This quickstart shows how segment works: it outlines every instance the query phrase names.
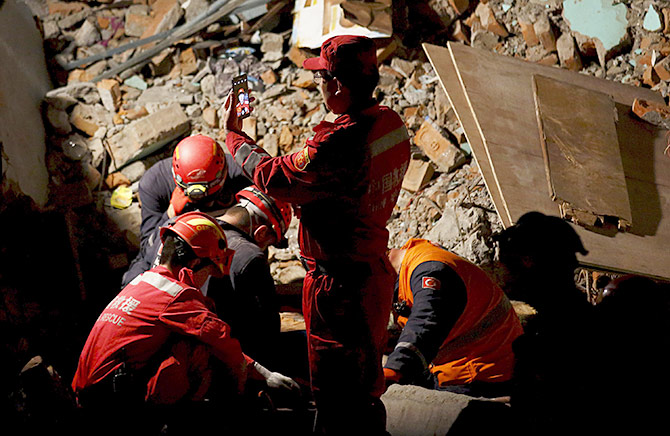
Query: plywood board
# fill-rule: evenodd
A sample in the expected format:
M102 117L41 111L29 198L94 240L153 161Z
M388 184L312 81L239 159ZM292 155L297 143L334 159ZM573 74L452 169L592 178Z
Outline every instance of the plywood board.
M666 146L665 131L631 116L630 106L636 97L663 103L663 97L651 90L621 84L557 68L540 65L450 42L446 48L424 43L424 48L462 124L497 209L505 226L515 222L524 213L534 210L553 215L560 215L558 207L547 194L547 185L539 132L534 107L532 76L537 74L610 95L616 104L618 117L617 132L630 203L633 225L628 233L595 232L573 225L590 253L579 259L582 265L670 279L670 173L670 159L662 154Z
M627 230L632 222L632 218L616 129L617 113L615 103L609 95L576 86L536 74L533 78L535 106L549 190L553 200L559 204L561 216L586 227L592 226L601 227L612 225L620 230Z
M497 213L506 227L512 224L509 214L505 207L500 190L493 175L493 171L473 114L469 109L469 104L459 81L457 73L449 53L445 56L441 47L424 45L426 53L432 65L438 73L441 85L451 105L455 110L459 123L464 129L466 138L473 151L473 156L483 176L485 185L491 196ZM432 46L439 50L431 50Z

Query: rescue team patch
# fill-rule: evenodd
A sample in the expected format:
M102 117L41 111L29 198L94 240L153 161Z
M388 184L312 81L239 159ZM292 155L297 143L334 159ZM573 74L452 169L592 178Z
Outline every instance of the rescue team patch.
M308 147L304 147L302 151L296 153L293 157L293 163L296 169L300 171L305 171L307 166L310 162L309 151Z
M422 287L425 288L435 290L439 290L441 287L441 283L438 279L431 277L424 277L422 280Z

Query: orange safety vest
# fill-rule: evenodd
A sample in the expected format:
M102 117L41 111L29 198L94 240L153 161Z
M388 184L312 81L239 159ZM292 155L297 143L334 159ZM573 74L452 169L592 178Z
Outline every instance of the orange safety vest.
M447 265L457 273L465 284L467 295L467 302L464 310L443 342L436 356L430 364L430 371L436 376L440 386L467 384L474 381L501 382L509 380L512 376L514 361L512 342L523 333L521 324L509 300L500 287L496 285L482 269L470 262L424 239L411 239L402 248L406 250L399 273L399 301L404 301L410 308L413 304L413 295L410 285L411 275L415 268L426 261L438 261ZM403 328L408 318L399 317L398 322Z

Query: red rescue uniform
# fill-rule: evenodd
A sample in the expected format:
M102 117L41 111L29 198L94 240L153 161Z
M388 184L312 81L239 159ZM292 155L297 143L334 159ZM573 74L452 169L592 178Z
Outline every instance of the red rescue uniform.
M402 248L407 250L403 258L398 279L398 300L405 303L412 310L408 316L398 317L398 323L405 328L394 351L389 357L386 367L401 373L410 361L421 361L435 377L439 386L471 384L475 381L493 383L511 380L515 361L511 343L524 332L521 324L510 302L504 293L480 267L426 240L420 239L410 239ZM447 306L444 311L447 316L425 322L417 321L422 318L428 318L437 308L425 303L431 299L435 302L449 299L444 295L457 292L461 289L465 291L465 300L456 313ZM434 335L428 341L429 330L441 331L441 337ZM420 303L415 298L425 300Z
M206 386L189 386L189 379L184 377L186 369L196 361L206 368L209 352L223 362L236 382L237 390L242 391L247 375L247 364L252 361L243 354L238 341L230 336L230 327L213 312L210 300L197 289L189 285L190 279L183 273L178 281L164 266L158 266L138 276L117 295L106 307L96 321L84 346L72 384L73 391L78 394L108 378L125 363L132 372L145 372L148 361L156 365L149 370L145 400L161 404L175 402L188 392L195 393L193 399L198 400L204 395ZM173 348L169 338L175 334L182 338L189 338L206 346L198 349L197 356L183 347ZM167 358L156 361L155 357L164 354Z
M315 134L301 151L285 156L272 157L245 135L233 131L228 134L226 142L236 161L259 188L275 198L295 204L300 221L299 243L307 273L303 287L303 311L307 328L312 387L321 417L332 411L331 420L343 420L335 411L345 409L350 413L368 413L353 410L363 402L377 400L384 390L381 356L386 339L386 326L392 302L392 289L395 274L385 255L388 241L387 223L395 206L409 161L410 147L408 132L401 118L389 108L375 104L360 112L341 115L333 122L322 122L314 128ZM361 416L362 421L370 421L370 416Z

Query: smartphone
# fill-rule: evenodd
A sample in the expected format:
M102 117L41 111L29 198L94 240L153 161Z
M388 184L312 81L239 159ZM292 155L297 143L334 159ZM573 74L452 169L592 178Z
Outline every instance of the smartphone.
M234 99L236 107L236 111L238 119L243 119L249 116L251 111L250 108L250 102L247 77L247 74L242 74L232 79Z

